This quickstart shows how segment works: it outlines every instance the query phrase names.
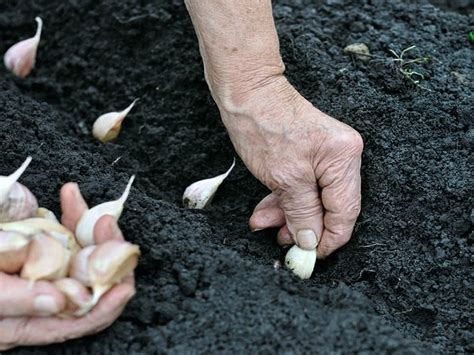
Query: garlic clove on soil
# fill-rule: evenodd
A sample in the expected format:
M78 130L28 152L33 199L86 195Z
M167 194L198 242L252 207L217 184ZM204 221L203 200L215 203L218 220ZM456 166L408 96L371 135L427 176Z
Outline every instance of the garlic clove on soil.
M89 304L92 296L89 290L80 282L72 278L63 278L58 280L53 283L55 287L59 289L66 297L66 307L62 314L60 315L65 316L80 314L82 309L86 308Z
M285 264L287 268L293 271L296 275L302 279L308 279L312 274L316 261L317 257L317 253L316 249L310 250L306 250L295 245L290 248L286 255L285 260Z
M46 219L59 223L59 221L53 212L43 207L39 207L36 211L34 217Z
M22 234L13 232L0 231L0 272L11 273L11 274L19 272L24 264L28 254L28 249L30 241L28 237Z
M36 17L35 20L38 24L36 33L34 37L18 42L8 49L4 56L4 63L7 69L14 73L18 77L24 78L29 75L34 67L36 59L38 44L39 46L43 23L41 17Z
M20 274L22 278L32 281L41 280L47 280L52 281L63 278L65 277L68 271L71 256L71 252L65 248L62 244L52 237L46 234L41 233L33 236L30 245L29 252Z
M214 196L218 188L221 184L227 177L235 166L235 158L231 166L225 173L212 178L201 180L194 183L187 187L183 195L183 203L185 207L193 209L203 209L211 203Z
M40 218L30 218L24 220L5 223L0 223L0 230L18 232L30 236L40 233L46 233L57 241L60 242L62 246L72 252L75 252L80 248L72 232L62 225L61 224L50 219Z
M88 246L94 244L94 227L99 218L105 215L110 215L118 220L120 217L125 203L128 197L130 190L135 178L134 174L130 179L121 197L117 200L103 203L85 211L81 217L78 223L75 231L77 240L82 247Z
M120 112L112 112L104 114L97 118L93 125L92 133L95 138L104 143L105 143L114 139L117 137L120 131L122 123L125 118L137 101L139 99L135 99L126 109Z
M93 246L88 246L82 249L75 254L72 258L70 265L69 272L69 276L79 281L84 285L91 288L91 282L88 268L89 262L89 258L92 252L95 250L96 246L92 245Z
M33 216L38 206L37 200L30 190L16 181L18 180L27 168L33 158L28 157L23 163L15 172L8 176L0 176L0 222L6 222L24 219Z

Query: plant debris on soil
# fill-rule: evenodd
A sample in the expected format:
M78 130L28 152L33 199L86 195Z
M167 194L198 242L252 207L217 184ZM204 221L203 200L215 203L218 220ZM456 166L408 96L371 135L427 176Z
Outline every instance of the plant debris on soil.
M137 271L137 294L120 317L110 328L96 335L49 346L17 349L18 353L56 354L65 353L103 354L110 353L394 353L399 354L474 353L473 319L472 154L474 131L472 127L473 47L467 36L474 27L474 18L467 5L441 9L424 1L378 0L274 1L274 13L289 80L320 109L359 130L365 141L362 171L364 204L351 241L328 259L318 262L312 278L303 282L286 269L272 267L285 253L275 242L275 230L250 233L247 224L253 208L268 192L239 161L207 210L182 209L181 195L188 184L226 170L236 155L206 85L195 34L182 1L43 0L29 1L14 0L0 2L0 49L3 54L13 43L34 35L36 15L45 20L35 71L25 80L15 78L2 67L0 83L0 175L14 171L29 154L35 159L21 180L37 196L41 205L59 214L58 190L65 182L76 181L91 206L118 197L131 174L138 176L119 224L130 241L141 246L142 254ZM120 110L136 98L141 98L124 122L117 141L105 145L95 141L90 132L94 120L102 113ZM433 59L416 67L423 72L425 91L403 76L390 50L398 53L415 44L406 59L428 56ZM361 61L342 50L351 43L365 43L373 56L369 61Z

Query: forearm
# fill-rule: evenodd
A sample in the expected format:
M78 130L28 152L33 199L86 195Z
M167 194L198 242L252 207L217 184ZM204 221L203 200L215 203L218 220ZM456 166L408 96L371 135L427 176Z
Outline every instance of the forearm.
M190 15L199 41L200 51L203 59L206 80L213 96L220 108L239 104L239 101L243 100L242 93L248 93L283 75L284 66L280 56L278 39L272 15L271 0L186 0L185 2Z

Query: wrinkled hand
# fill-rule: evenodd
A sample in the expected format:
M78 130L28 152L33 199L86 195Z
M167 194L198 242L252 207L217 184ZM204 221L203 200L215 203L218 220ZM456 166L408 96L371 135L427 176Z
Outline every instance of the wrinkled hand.
M256 206L249 223L252 230L258 230L271 227L281 227L277 237L278 242L282 245L297 243L301 248L314 249L318 243L318 257L325 257L349 241L361 204L361 186L360 171L363 143L359 133L347 125L325 114L317 109L294 89L282 75L265 82L262 86L254 86L251 90L234 95L230 109L221 109L221 115L237 151L251 172L273 192Z
M133 276L129 278L106 293L91 312L80 318L72 318L64 319L54 316L65 308L66 299L50 282L44 281L35 282L32 288L28 288L29 282L16 276L8 275L0 272L0 352L18 346L41 345L60 342L96 333L108 327L119 317L128 301L132 298L135 292ZM63 186L61 192L62 224L71 230L75 230L75 226L87 205L83 199L76 184L70 183ZM95 240L97 244L113 239L123 240L123 236L115 220L110 216L104 216L97 223L94 230Z

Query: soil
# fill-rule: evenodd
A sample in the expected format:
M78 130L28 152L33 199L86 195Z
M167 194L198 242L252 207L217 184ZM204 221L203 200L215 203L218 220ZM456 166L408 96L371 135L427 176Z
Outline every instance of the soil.
M17 349L18 353L56 354L63 353L105 354L160 353L386 353L403 354L474 353L472 286L472 149L474 138L472 125L473 49L466 34L474 29L474 19L469 4L440 9L424 1L378 0L275 1L274 11L288 77L299 90L320 109L353 126L364 136L363 176L363 209L350 243L325 261L318 262L314 276L303 282L283 268L274 268L275 260L282 260L285 251L275 244L275 231L249 232L247 222L255 204L268 192L246 169L241 160L220 189L211 207L205 210L183 210L180 196L189 183L224 172L236 156L206 85L195 35L182 1L11 0L0 3L0 52L35 32L34 16L41 16L45 24L35 71L23 81L0 69L0 174L6 174L16 169L28 154L35 159L22 180L39 197L40 204L59 213L58 190L64 182L77 181L91 206L119 196L131 174L138 176L120 223L128 239L141 246L142 254L137 272L137 294L115 325L97 335L52 346ZM98 115L127 107L134 98L140 98L115 142L104 145L94 141L89 130ZM430 61L407 67L424 75L412 75L418 86L403 75L390 49L398 53L411 45L417 46L405 54L407 59L428 56ZM373 55L367 63L342 52L346 44L365 42Z

